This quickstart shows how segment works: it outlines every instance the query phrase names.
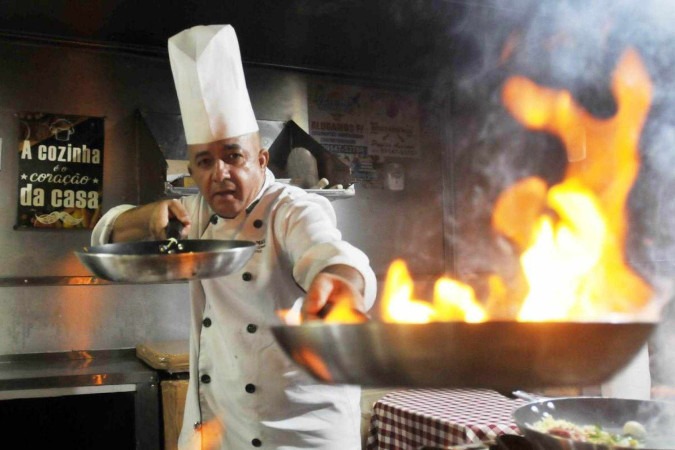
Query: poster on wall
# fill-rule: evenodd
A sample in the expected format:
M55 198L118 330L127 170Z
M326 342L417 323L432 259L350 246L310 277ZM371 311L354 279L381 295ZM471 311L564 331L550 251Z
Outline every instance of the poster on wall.
M310 84L308 100L309 134L328 150L337 155L351 168L352 176L360 185L368 187L383 187L385 164L400 158L419 158L419 113L417 96L411 93L399 92L340 84L318 82Z
M56 229L65 230L92 229L100 217L102 204L103 174L104 118L34 112L17 113L19 121L18 164L18 208L15 229Z
M322 83L315 83L310 86L309 97L309 134L330 152L336 155L351 168L352 177L356 182L375 179L375 174L368 161L367 140L366 128L367 124L365 104L363 91L360 87Z
M368 154L383 157L410 158L419 158L420 154L419 144L419 122L418 103L415 95L379 90L372 90L367 92L368 104Z

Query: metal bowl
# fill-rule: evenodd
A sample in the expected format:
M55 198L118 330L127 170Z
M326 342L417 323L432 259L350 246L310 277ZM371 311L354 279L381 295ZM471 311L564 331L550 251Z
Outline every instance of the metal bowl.
M289 356L318 380L326 383L355 384L370 387L490 388L505 391L517 389L590 385L604 382L630 362L645 343L654 329L655 323L518 322L498 321L479 323L450 322L421 324L397 324L370 321L362 324L331 324L312 322L296 326L272 326L274 337Z
M87 247L75 253L79 260L97 277L114 282L143 283L158 283L211 278L227 275L243 267L255 252L256 243L247 241L207 240L181 240L181 250L174 253L161 253L161 247L166 246L167 241L159 241L118 243Z

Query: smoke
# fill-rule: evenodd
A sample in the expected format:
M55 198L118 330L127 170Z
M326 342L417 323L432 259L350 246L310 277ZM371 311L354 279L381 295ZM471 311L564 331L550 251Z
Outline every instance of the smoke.
M500 97L501 86L508 75L522 75L541 85L568 90L581 105L596 117L611 117L616 111L615 101L609 89L612 72L622 54L631 47L636 50L646 66L653 84L652 105L640 140L641 170L629 197L630 229L628 252L630 262L657 290L656 307L663 306L661 324L650 343L654 384L675 385L675 358L666 351L675 345L675 333L670 325L675 319L675 307L671 300L675 270L675 69L675 2L668 0L571 1L535 0L450 1L446 4L457 6L462 13L447 28L455 65L435 72L434 91L437 98L452 105L453 184L455 188L455 215L447 219L452 234L445 236L455 247L457 265L467 277L493 272L508 275L513 269L508 262L513 256L490 229L491 210L499 193L519 179L533 175L540 176L552 184L560 179L566 163L562 144L550 136L524 130L503 108Z
M526 130L505 111L500 98L501 87L507 77L515 74L528 77L538 84L570 91L577 101L596 117L612 117L617 106L608 86L620 56L629 48L635 49L645 64L653 84L652 106L641 136L641 171L629 199L630 222L629 251L630 263L655 286L660 296L657 300L667 305L663 312L662 325L654 337L652 345L657 382L675 380L675 358L666 357L666 350L675 344L667 325L675 319L675 308L670 300L673 291L671 279L675 280L675 69L675 2L668 0L378 0L364 3L353 0L337 0L320 3L303 0L296 3L298 10L315 20L342 11L353 12L353 34L346 32L341 38L359 45L372 40L390 39L398 53L413 48L409 62L412 72L424 73L431 90L426 99L451 108L450 130L452 153L453 214L446 217L447 240L454 250L457 270L463 278L479 278L486 273L501 273L506 279L515 272L512 250L490 230L491 213L497 196L519 179L535 175L553 185L560 180L566 165L565 149L557 139L549 135ZM381 22L369 23L362 27L358 20L362 8L377 9ZM382 37L379 23L394 24L405 45L388 35ZM371 55L378 65L387 65L381 56ZM433 43L424 38L425 34L435 37Z
M459 12L446 31L452 50L454 66L436 72L434 96L451 104L453 113L453 142L458 208L467 219L451 218L460 229L465 222L475 231L475 220L487 221L496 196L519 178L535 174L552 183L558 181L565 167L564 151L560 143L552 137L526 131L506 113L501 103L500 90L505 78L515 74L522 75L541 85L568 90L583 107L596 117L611 117L615 112L616 104L608 86L619 57L629 48L637 49L654 83L653 105L641 139L642 170L630 199L634 232L631 236L631 258L646 271L654 271L653 260L666 260L675 248L672 235L675 206L669 194L675 175L671 169L675 153L672 148L675 141L675 71L670 69L675 61L675 4L666 0L628 1L495 0L491 1L446 1ZM472 241L470 253L476 255L472 263L483 265ZM468 244L461 232L449 239L459 238L457 245Z

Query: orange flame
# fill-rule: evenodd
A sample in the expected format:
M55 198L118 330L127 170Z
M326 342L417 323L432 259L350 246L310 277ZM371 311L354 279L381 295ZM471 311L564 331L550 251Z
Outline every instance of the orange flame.
M306 347L301 347L293 351L291 357L305 367L309 368L312 372L318 375L322 380L330 381L333 379L331 375L330 371L321 356L316 353L311 349Z
M216 450L220 447L223 440L224 428L218 419L211 419L213 420L203 422L192 436L188 443L187 448L194 450Z
M528 129L545 131L559 137L566 147L568 163L563 182L549 188L544 180L534 177L523 179L502 193L494 206L492 225L496 232L510 240L519 252L522 272L527 286L524 296L508 290L508 284L497 275L490 276L488 297L479 303L471 286L446 278L438 279L432 303L412 299L414 285L403 260L394 261L389 270L383 295L383 320L390 322L417 322L458 320L479 322L491 318L501 318L505 304L518 304L516 319L523 321L592 320L612 314L637 312L648 303L652 295L652 288L628 266L624 254L627 230L626 200L639 170L638 142L651 102L652 84L637 53L632 49L625 52L614 71L611 88L617 104L616 116L608 119L594 118L579 105L568 91L547 89L523 77L512 77L504 84L503 101L508 111Z
M391 264L387 276L383 298L388 306L384 309L383 318L384 322L411 323L425 323L433 321L445 321L458 320L470 322L480 322L486 319L485 311L476 300L473 289L469 286L446 277L440 278L435 284L433 305L421 300L411 300L414 284L404 261L397 259Z
M325 317L324 322L329 323L361 323L367 320L365 316L357 312L353 307L351 300L347 297L343 297L338 299L330 311Z

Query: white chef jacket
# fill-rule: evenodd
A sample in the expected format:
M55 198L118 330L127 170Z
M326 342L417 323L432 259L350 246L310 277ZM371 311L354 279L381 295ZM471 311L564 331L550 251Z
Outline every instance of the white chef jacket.
M265 184L255 201L235 219L225 219L215 216L201 194L180 199L190 213L192 224L189 238L246 240L257 242L257 251L240 271L221 278L191 281L190 379L179 446L180 450L229 449L305 449L355 450L360 448L360 387L348 385L330 385L318 383L285 355L274 339L268 326L280 323L277 311L290 309L296 300L304 295L314 277L325 267L336 264L346 264L358 270L364 276L366 308L372 307L376 293L376 279L365 254L341 239L334 211L328 200L295 187L275 182L273 174L267 169ZM92 234L92 245L107 243L115 218L131 206L123 205L113 209L103 216ZM214 425L225 436L215 445L207 438L201 439Z

